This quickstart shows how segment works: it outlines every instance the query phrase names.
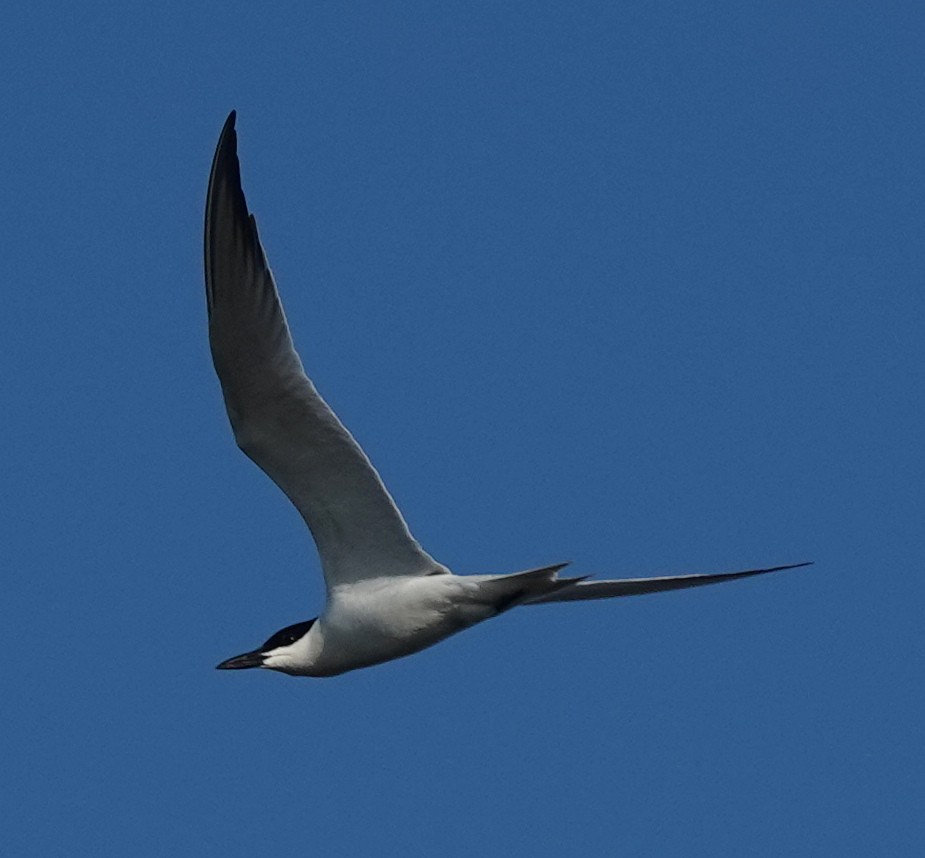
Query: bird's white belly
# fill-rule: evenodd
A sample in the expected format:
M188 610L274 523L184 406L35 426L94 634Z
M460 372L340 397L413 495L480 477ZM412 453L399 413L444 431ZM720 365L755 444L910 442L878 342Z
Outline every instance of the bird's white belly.
M386 661L419 651L493 615L495 610L479 598L477 581L448 574L419 577L372 579L335 588L330 595L327 608L319 620L321 648L311 671L316 675L332 675Z

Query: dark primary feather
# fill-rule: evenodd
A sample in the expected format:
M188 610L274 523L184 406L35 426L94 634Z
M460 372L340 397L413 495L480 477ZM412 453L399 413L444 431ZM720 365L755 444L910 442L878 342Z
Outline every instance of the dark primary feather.
M279 296L241 186L234 111L223 128L212 165L205 214L205 265L210 347L237 444L290 498L311 530L317 546L328 586L378 575L423 574L445 571L413 539L400 513L365 454L309 381L293 345Z

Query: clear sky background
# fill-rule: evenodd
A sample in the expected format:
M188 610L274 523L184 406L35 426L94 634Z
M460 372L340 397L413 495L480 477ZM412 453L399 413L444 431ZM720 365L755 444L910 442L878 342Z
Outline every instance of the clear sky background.
M7 10L0 33L3 402L0 849L5 856L510 855L782 856L919 855L925 837L923 583L925 321L923 215L925 8L919 3L322 2L278 3L34 3ZM574 573L625 576L730 570L813 559L815 567L715 588L607 602L524 608L406 660L324 681L213 666L320 610L324 593L311 538L287 500L234 446L207 350L201 259L202 215L208 170L221 125L236 107L244 179L306 368L370 455L426 549L457 572L505 572L572 559Z

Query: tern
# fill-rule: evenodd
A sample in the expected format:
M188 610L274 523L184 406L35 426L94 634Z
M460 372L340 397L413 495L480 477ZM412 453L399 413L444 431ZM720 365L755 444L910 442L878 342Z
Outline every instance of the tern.
M218 669L266 668L297 676L327 677L410 655L517 606L629 596L725 582L806 565L802 563L727 573L590 581L587 577L559 577L566 562L510 574L456 575L432 557L416 541L370 460L309 380L293 344L281 301L242 188L233 110L224 124L213 160L207 194L204 237L205 277L210 348L236 443L285 493L309 527L319 554L326 587L326 604L319 617L287 626L253 650L219 663Z

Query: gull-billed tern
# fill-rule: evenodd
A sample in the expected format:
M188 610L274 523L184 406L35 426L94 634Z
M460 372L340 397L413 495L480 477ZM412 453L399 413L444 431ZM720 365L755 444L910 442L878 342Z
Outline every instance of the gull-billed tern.
M241 186L234 113L230 113L221 133L210 174L205 215L205 275L211 352L237 445L288 495L310 529L319 553L326 586L326 606L319 617L282 628L258 648L218 664L219 669L267 668L293 675L330 676L409 655L517 606L628 596L718 583L806 565L802 563L728 573L598 581L557 576L564 563L511 574L457 575L435 560L417 543L371 462L307 377L292 341L279 296Z

